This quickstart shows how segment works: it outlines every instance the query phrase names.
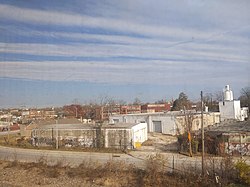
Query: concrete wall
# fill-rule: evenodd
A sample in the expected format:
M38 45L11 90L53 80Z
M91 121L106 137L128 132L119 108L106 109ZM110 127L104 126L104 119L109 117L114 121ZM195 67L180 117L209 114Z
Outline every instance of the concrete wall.
M40 146L55 146L58 141L59 146L72 147L80 146L83 147L101 147L123 149L131 149L136 147L136 143L142 143L147 140L147 123L138 123L131 127L127 128L111 128L103 127L105 128L100 127L85 129L43 129L32 129L32 140L33 145Z
M241 120L241 114L240 101L238 100L232 100L234 101L229 101L219 102L219 108L221 115L221 121L223 121L227 119L232 119Z
M107 129L103 130L103 135L105 139L105 147L109 148L125 149L129 149L133 148L133 143L132 130L130 129Z
M140 123L132 127L133 141L134 145L134 147L136 142L142 143L148 139L147 134L147 123Z
M235 155L250 156L250 134L246 134L242 133L244 134L234 134L228 135L228 140L229 141L225 142L225 153L229 154L230 155Z
M217 123L220 123L220 113L218 112L211 112L207 113L204 113L203 116L203 126L206 127L211 126ZM192 120L192 129L193 131L201 129L201 114L194 114L191 116ZM185 116L183 115L181 116L176 116L176 124L179 129L180 129L180 133L182 133L184 132L185 124Z
M82 146L83 147L96 147L97 145L97 140L96 142L97 134L97 130L95 129L86 129L82 130L78 129L58 129L60 130L54 129L33 129L32 132L32 140L33 145L40 146L51 146L56 145L56 141L58 140L59 146L68 147Z
M248 119L248 114L249 110L248 112L248 107L242 107L241 110L241 121L244 121L247 117Z

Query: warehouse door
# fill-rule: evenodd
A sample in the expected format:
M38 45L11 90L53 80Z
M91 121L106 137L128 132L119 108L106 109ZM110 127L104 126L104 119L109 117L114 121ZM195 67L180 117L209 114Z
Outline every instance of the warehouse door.
M161 121L153 121L153 124L154 132L157 132L162 133L162 126Z

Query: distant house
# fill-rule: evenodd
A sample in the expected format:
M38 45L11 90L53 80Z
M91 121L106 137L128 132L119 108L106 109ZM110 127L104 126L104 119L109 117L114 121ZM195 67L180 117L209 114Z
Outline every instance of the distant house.
M120 114L130 114L141 113L141 105L124 105L120 106Z
M141 113L141 105L108 105L106 106L100 106L96 108L96 119L99 120L108 120L110 115L121 114L130 114Z
M141 109L142 113L150 113L159 112L163 112L170 111L171 109L171 104L169 103L163 103L159 104L145 104L141 106Z

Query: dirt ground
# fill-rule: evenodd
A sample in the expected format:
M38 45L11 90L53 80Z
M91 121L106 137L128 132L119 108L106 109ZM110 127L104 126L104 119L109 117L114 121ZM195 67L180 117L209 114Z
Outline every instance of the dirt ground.
M142 151L151 151L149 150L156 152L177 152L178 148L178 146L177 137L169 135L165 135L160 133L155 133L156 132L152 133L148 133L148 140L142 144L142 146L137 150Z

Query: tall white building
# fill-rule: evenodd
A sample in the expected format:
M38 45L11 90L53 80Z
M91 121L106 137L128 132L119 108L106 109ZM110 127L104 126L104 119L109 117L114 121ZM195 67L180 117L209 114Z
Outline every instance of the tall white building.
M219 102L219 108L221 116L221 121L223 121L227 119L235 119L240 121L244 121L244 120L247 116L247 112L245 109L241 109L240 100L234 100L233 98L233 94L232 90L231 90L229 85L226 85L223 91L224 95L223 101Z

